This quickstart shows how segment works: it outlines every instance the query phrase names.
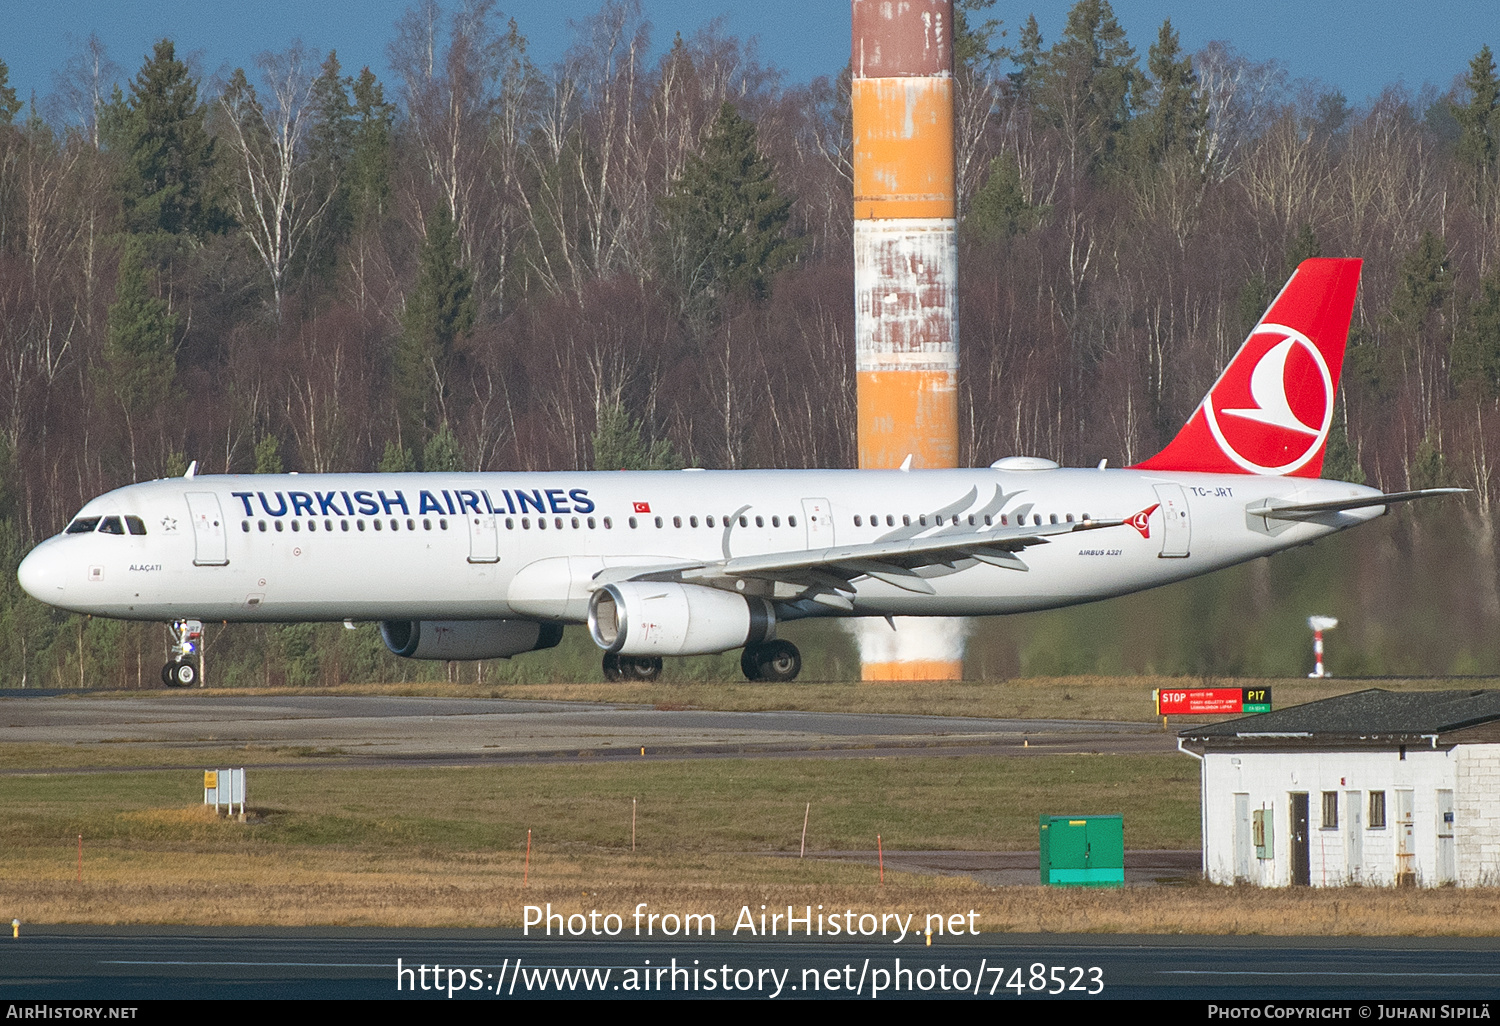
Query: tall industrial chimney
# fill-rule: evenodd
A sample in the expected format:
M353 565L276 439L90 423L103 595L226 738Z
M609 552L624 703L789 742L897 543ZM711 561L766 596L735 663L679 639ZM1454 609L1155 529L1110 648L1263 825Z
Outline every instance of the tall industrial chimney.
M870 469L897 469L910 455L914 469L956 467L958 445L956 276L957 270L953 95L953 13L951 0L852 0L852 85L857 390L859 467ZM864 680L959 679L962 675L962 622L903 619L894 633L882 620L860 626Z

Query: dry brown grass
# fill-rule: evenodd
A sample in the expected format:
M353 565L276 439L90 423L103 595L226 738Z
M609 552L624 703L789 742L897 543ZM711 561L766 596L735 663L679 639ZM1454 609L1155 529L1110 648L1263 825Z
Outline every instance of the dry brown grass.
M1008 681L895 683L799 682L791 684L723 683L453 685L444 683L352 684L332 688L208 689L191 695L238 697L269 695L370 695L505 699L643 705L669 709L707 709L741 711L791 710L1012 718L1053 718L1143 721L1154 720L1153 689L1210 686L1272 688L1276 709L1374 687L1400 691L1451 689L1453 682L1433 679L1328 680L1127 676L1019 677ZM161 696L162 691L108 693L121 698ZM1174 719L1172 723L1210 722L1217 718Z
M33 923L270 925L275 926L520 927L525 904L551 905L556 913L614 912L626 919L640 901L656 912L711 913L726 934L743 908L823 905L825 910L912 913L920 923L929 913L965 913L975 908L983 932L1201 934L1332 936L1492 936L1500 919L1500 889L1458 890L1327 889L1261 890L1200 885L1099 891L1026 887L989 888L963 877L929 877L889 872L882 888L872 867L743 856L707 857L684 862L550 853L534 855L529 886L522 888L523 860L509 855L391 865L334 851L316 859L180 855L174 862L122 854L86 861L84 884L75 883L72 865L10 863L0 885L0 915Z

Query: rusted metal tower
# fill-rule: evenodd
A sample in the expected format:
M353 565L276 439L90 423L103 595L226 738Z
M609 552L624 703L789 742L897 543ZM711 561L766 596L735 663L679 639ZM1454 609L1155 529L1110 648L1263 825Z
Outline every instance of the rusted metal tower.
M874 469L898 468L910 457L913 469L956 467L958 443L957 390L958 349L956 281L957 269L953 96L953 12L951 0L852 0L852 69L853 169L858 437L859 467ZM894 634L882 621L861 631L865 680L954 679L962 677L962 629L958 624L905 620Z

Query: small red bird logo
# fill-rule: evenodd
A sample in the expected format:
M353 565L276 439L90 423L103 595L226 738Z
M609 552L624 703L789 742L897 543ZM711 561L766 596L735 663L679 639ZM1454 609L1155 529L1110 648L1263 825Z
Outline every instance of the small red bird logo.
M1128 519L1127 523L1136 530L1146 539L1150 539L1150 532L1149 519L1151 514L1159 508L1159 504L1155 504L1139 512Z

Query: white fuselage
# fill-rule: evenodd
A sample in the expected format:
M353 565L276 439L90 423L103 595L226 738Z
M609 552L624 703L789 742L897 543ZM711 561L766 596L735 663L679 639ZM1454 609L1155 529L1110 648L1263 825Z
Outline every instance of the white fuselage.
M1306 522L1270 522L1247 514L1247 507L1267 499L1306 503L1377 494L1373 489L1340 482L1274 477L1070 469L1031 470L964 469L923 471L800 471L289 475L213 476L166 479L119 488L87 503L79 518L138 517L146 533L62 533L39 544L21 565L20 582L34 596L60 609L137 620L303 621L510 618L583 623L595 574L608 567L672 565L934 535L977 534L1020 523L1127 519L1147 509L1148 536L1128 524L1058 536L1020 552L1026 570L961 559L923 572L935 593L922 595L867 576L854 581L853 615L984 615L1036 610L1105 598L1180 580L1311 541L1383 514L1384 506L1327 514ZM794 590L768 596L783 604L779 618L850 613L798 600Z

